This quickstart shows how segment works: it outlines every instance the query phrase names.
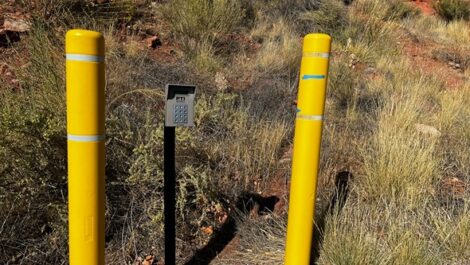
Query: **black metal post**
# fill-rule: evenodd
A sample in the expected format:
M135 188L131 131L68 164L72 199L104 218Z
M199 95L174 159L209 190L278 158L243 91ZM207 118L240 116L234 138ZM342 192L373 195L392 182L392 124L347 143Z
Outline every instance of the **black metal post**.
M176 197L176 181L175 158L175 127L169 127L165 126L164 129L164 219L165 241L165 265L175 265L176 261L176 226L175 219Z

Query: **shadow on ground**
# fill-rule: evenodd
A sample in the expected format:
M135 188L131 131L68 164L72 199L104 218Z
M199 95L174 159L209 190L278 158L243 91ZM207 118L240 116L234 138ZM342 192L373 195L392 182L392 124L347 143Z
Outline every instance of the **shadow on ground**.
M341 211L346 201L349 194L349 187L350 181L353 177L352 173L346 171L342 171L336 175L335 182L335 190L329 200L327 205L319 216L318 220L316 220L315 228L313 232L313 238L311 262L312 265L317 263L320 253L321 246L323 242L323 234L325 226L325 221L328 216L336 211Z
M206 246L196 252L194 256L190 260L185 263L185 265L207 265L227 246L236 235L237 227L236 221L233 217L229 217L225 224L217 231L214 234ZM243 215L247 215L256 210L256 214L263 215L272 212L276 204L279 200L279 198L275 196L263 197L257 194L245 193L238 198L236 205L237 211Z
M335 182L336 189L328 201L327 205L319 216L313 234L312 255L311 264L316 264L319 257L320 248L323 241L323 233L327 216L333 213L335 210L340 211L343 207L349 193L349 183L353 176L350 172L342 171L336 175ZM191 259L184 264L186 265L208 265L231 241L236 236L237 228L236 220L230 216L227 221L219 230L215 232L213 236L205 247L199 249ZM279 198L275 196L263 197L257 194L247 193L239 197L236 204L236 209L243 215L251 214L254 210L259 215L263 215L272 212Z

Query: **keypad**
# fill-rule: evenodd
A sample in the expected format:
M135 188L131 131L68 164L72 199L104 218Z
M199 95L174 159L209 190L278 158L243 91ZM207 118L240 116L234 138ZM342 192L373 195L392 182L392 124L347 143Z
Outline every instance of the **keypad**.
M188 105L174 105L174 123L181 124L183 124L188 122Z

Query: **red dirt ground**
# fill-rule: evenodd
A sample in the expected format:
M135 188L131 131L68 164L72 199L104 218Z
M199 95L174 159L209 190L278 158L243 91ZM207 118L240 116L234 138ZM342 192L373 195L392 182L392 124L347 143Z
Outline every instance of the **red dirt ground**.
M420 70L425 74L429 75L438 73L446 83L448 89L455 89L461 87L465 81L465 77L461 70L454 69L449 66L447 62L439 61L433 58L432 51L442 48L441 45L431 42L416 42L409 38L405 37L400 41L403 49L416 68Z
M435 10L432 7L432 0L412 0L411 3L421 10L425 15L433 15L435 14Z
M432 52L438 49L443 49L442 45L429 41L422 42L413 40L405 34L405 36L401 41L403 49L413 63L418 69L427 74L439 73L449 89L454 89L459 87L464 84L465 80L464 74L460 71L449 66L447 62L440 61L433 58ZM433 0L411 0L410 3L420 9L424 15L432 16L437 14L436 13L432 6Z

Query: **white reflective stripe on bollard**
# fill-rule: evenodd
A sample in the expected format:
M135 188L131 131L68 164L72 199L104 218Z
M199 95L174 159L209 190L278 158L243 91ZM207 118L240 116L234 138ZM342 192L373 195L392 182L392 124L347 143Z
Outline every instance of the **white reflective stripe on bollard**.
M78 54L66 54L66 60L74 61L93 62L103 62L105 61L105 57L103 56L90 55Z
M322 58L327 59L331 56L330 55L329 53L315 52L304 52L303 55L303 57L318 58Z
M323 116L321 115L309 115L297 114L296 117L297 118L309 120L322 121L323 121Z
M104 141L105 139L105 135L76 135L68 134L67 137L68 140L78 142L93 142Z

